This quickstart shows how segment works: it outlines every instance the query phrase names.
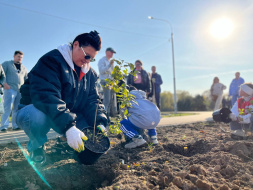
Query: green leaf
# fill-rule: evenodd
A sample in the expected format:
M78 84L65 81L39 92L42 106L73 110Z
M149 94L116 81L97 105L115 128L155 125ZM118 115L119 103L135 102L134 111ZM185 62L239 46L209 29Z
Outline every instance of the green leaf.
M117 94L119 92L119 88L114 88L114 90Z
M127 105L127 107L132 107L132 103L137 103L134 96L130 94L128 89L127 88L128 86L124 82L120 87L119 84L121 80L125 80L125 76L129 74L136 76L136 75L138 71L133 71L135 66L131 63L127 63L122 60L113 59L117 64L114 68L111 75L113 79L105 79L106 83L104 87L114 90L115 93L116 91L117 100L120 104L120 108L124 110L122 115L118 114L115 119L116 120L114 125L110 125L109 128L109 132L117 134L121 132L120 129L120 125L121 127L120 121L128 116L130 116L127 109L125 109ZM130 73L127 72L130 70Z
M133 70L134 70L135 66L133 65L135 64L129 63L130 69Z

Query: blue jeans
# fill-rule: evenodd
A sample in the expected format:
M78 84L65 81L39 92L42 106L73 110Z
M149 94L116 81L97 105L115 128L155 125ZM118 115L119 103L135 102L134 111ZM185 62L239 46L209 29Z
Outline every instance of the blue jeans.
M20 102L21 96L20 92L16 91L12 89L8 89L7 91L5 88L3 97L4 99L4 113L1 117L1 130L4 129L8 129L9 125L9 118L11 111L11 106L12 108L12 125L13 129L18 128L17 124L16 123L16 116L18 108L18 106Z
M51 128L55 129L55 126L53 122L49 117L49 116L42 112L36 108L31 104L24 107L20 110L18 111L16 121L17 119L17 125L24 130L26 134L29 138L29 142L27 146L27 148L29 152L38 148L43 145L47 142L47 134L50 130ZM88 125L85 119L82 115L77 115L76 126L77 128L82 129L88 127ZM61 126L64 127L66 126Z
M160 93L155 93L156 104L160 111L160 100L161 102L160 97Z
M137 135L142 135L143 137L144 131L145 130L138 127L131 123L128 119L125 119L120 122L121 124L120 130L124 133L124 135L130 138L132 138ZM155 136L157 135L155 127L154 129L148 129L148 134L151 138L151 136Z
M253 117L250 118L251 123L249 124L241 124L236 121L231 121L230 124L230 128L231 130L235 130L250 129L248 128L253 127Z
M232 108L233 106L237 100L240 96L238 94L236 95L232 95L232 98L231 100Z

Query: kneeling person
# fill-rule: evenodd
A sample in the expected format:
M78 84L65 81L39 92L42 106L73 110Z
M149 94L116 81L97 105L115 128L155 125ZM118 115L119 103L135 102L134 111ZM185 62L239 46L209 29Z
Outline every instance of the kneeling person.
M128 107L128 112L130 115L128 118L121 121L121 126L120 128L124 135L131 139L131 142L125 145L125 148L135 148L143 145L147 142L146 141L141 134L142 130L147 128L150 141L153 145L159 144L158 143L156 129L156 127L160 121L160 111L155 104L146 99L146 94L144 91L140 90L132 90L130 93L135 96L135 101L137 102L131 101L132 107Z
M245 83L240 86L239 94L241 97L236 101L231 110L230 119L231 117L232 121L230 124L230 128L232 132L232 135L244 137L246 136L244 129L249 129L250 127L250 123L252 126L253 122L253 84L249 83Z
M39 163L45 163L45 158L44 145L47 140L47 134L51 128L60 134L66 135L68 145L79 152L84 150L84 144L82 140L88 140L82 131L86 127L94 125L95 119L95 115L97 112L96 120L97 125L107 125L107 119L103 104L100 103L95 83L98 77L95 71L91 68L90 63L94 59L101 47L101 38L95 30L91 32L78 35L74 40L72 44L66 44L55 49L42 56L37 63L29 73L28 78L25 83L21 88L22 97L17 115L17 123L25 132L29 138L28 149L32 161ZM97 104L99 105L96 113Z

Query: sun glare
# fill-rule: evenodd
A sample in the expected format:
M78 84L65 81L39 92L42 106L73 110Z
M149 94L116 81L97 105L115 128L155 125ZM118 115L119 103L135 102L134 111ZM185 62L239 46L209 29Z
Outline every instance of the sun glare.
M210 28L210 32L212 36L218 39L222 39L226 38L232 33L234 29L234 25L232 21L230 19L226 18L221 18L219 19L218 19L212 23Z

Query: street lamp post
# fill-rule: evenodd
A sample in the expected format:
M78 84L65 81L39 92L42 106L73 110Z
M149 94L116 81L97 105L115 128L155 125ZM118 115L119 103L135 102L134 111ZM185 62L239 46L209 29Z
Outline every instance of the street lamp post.
M173 28L171 24L168 20L163 19L155 18L151 16L148 16L148 19L152 19L161 21L165 22L170 25L171 29L171 36L172 52L172 56L173 72L173 78L174 94L174 112L176 115L177 111L177 102L176 87L175 71L175 66L174 51L174 39Z

